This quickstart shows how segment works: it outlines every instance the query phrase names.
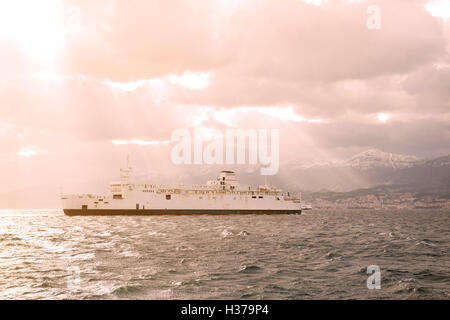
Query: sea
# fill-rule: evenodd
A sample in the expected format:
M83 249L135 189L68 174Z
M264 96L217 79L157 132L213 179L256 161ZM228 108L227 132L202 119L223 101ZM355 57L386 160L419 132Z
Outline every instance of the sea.
M158 216L128 216L68 217L60 210L0 210L0 299L295 299L450 299L450 210L310 210L298 215Z

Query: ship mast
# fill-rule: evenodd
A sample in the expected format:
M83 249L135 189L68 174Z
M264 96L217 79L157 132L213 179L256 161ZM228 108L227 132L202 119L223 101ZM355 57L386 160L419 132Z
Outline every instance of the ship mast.
M130 158L128 154L127 156L127 163L126 168L122 168L120 169L120 173L121 181L122 185L126 185L130 184L130 182L129 180L133 171L133 169L131 165L130 164Z

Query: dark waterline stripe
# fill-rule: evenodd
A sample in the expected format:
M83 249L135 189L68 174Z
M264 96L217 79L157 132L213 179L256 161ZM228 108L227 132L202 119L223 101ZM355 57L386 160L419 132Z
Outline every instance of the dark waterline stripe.
M152 209L144 209L140 210L134 209L90 209L86 210L78 209L64 209L64 213L69 216L86 216L109 215L131 215L135 216L144 215L220 215L243 214L301 214L301 210L186 210L182 209L178 210Z

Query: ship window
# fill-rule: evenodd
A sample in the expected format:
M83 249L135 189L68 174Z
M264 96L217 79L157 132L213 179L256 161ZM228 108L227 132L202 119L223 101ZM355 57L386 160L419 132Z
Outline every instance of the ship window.
M169 194L165 196L166 200L170 200L171 199L171 195Z
M118 194L120 195L113 195L113 199L122 199L122 195Z
M256 196L252 196L253 199L256 199Z
M263 197L264 196L259 196L259 199L262 199Z
M98 199L98 201L103 201L103 199Z

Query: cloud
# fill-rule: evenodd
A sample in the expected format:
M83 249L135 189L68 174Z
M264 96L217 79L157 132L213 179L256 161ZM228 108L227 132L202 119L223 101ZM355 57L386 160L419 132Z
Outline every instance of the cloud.
M130 1L106 1L101 3L74 2L80 9L82 31L67 39L63 59L64 72L84 74L99 78L125 82L183 73L187 70L194 72L207 72L225 69L231 74L256 78L289 81L330 81L352 78L364 78L407 71L429 61L445 49L440 24L420 6L404 1L377 1L381 11L382 26L380 30L369 30L366 26L368 5L365 1L350 4L344 1L331 1L318 6L312 6L297 0L286 0L281 3L272 1L241 1L230 10L224 10L219 1Z
M142 146L148 145L152 145L167 144L171 141L167 140L163 141L148 141L137 139L133 139L129 140L112 140L112 143L118 145L125 145L129 144L144 145Z
M416 98L421 109L416 112L439 112L441 113L450 111L450 92L449 88L450 78L450 65L443 63L445 64L430 65L422 68L408 75L403 84L404 90Z
M164 104L158 105L155 101L151 85L129 92L113 88L99 81L74 77L76 78L67 78L62 81L50 80L46 81L30 78L20 78L9 81L0 88L0 117L9 121L14 125L67 135L73 138L93 140L128 138L151 136L158 139L170 136L170 126L177 126L184 122L184 116L180 113L174 113L169 116ZM160 126L162 118L167 126Z
M202 72L212 69L228 60L232 48L228 45L229 41L214 39L215 10L211 1L202 2L182 1L133 1L106 1L98 2L70 1L70 4L78 6L80 10L82 31L72 37L67 43L64 55L64 70L69 73L84 74L103 79L122 82L160 77L170 74L181 74L188 70L195 72Z
M25 157L29 157L34 156L38 153L32 149L28 148L23 148L18 152L19 156Z
M235 77L241 77L292 82L299 81L333 81L347 79L375 77L381 75L406 72L432 60L446 50L440 23L425 10L425 1L396 1L380 0L376 2L381 11L381 30L369 30L366 25L369 16L367 12L368 2L330 1L315 6L298 0L286 0L281 3L267 0L250 0L236 3L219 0L191 1L116 1L108 0L92 2L73 0L64 0L60 9L61 19L55 18L54 9L40 10L38 20L46 17L65 30L69 28L70 17L66 13L76 7L78 28L73 32L65 32L63 42L57 36L47 37L42 45L55 54L53 68L64 74L82 75L115 82L129 82L191 72L224 72ZM16 49L25 55L19 60L17 71L21 71L23 64L34 63L26 47ZM21 33L32 39L31 27ZM4 28L14 28L5 24Z
M157 174L178 177L190 170L170 164L170 136L175 129L199 127L206 130L231 128L280 128L281 163L324 160L349 156L372 147L392 152L429 156L449 153L450 137L448 35L443 32L442 19L434 18L424 7L425 1L309 1L237 1L221 0L199 1L91 1L65 0L61 11L74 7L79 14L79 26L65 34L63 47L54 47L55 58L44 63L36 60L18 40L0 33L0 167L5 174L4 185L26 186L45 180L53 183L75 180L82 176L108 178L128 152L137 158L136 165ZM381 30L367 29L367 6L377 4L381 11ZM390 116L385 123L379 121L381 113Z

